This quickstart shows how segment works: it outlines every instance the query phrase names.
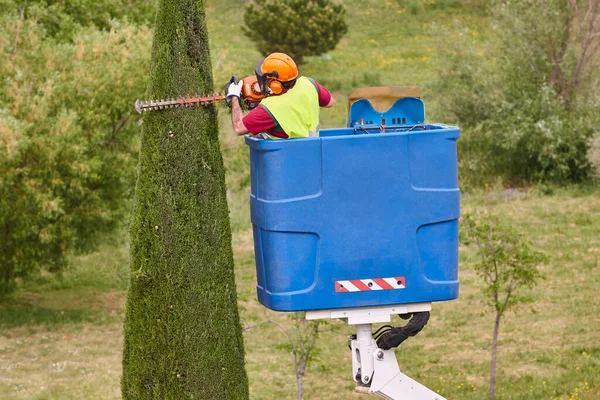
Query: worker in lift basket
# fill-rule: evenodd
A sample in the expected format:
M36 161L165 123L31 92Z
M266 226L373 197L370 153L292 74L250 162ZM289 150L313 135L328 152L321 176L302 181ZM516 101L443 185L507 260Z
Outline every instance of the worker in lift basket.
M233 127L237 135L244 135L248 133L264 139L306 138L319 136L319 115L320 107L328 108L334 106L334 99L328 90L310 78L298 75L298 67L291 57L283 53L273 53L257 63L255 71L261 92L267 94L257 107L244 116L240 104L240 94L242 89L243 81L229 85L227 96L231 101L232 109L231 115Z

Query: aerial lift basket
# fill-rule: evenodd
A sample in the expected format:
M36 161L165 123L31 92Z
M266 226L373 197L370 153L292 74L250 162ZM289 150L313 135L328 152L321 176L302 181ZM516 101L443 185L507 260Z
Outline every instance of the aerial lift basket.
M418 88L361 88L350 96L348 127L321 130L319 138L287 140L262 140L247 136L246 142L250 148L251 182L250 205L255 247L258 299L264 306L277 311L301 311L442 301L458 297L458 234L459 198L456 145L460 129L442 124L424 124L425 112ZM380 109L372 107L369 94Z

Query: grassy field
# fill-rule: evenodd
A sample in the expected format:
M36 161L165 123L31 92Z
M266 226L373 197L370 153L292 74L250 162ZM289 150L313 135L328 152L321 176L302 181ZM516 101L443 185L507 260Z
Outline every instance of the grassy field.
M600 348L597 341L600 323L597 288L600 282L600 193L592 190L567 191L541 196L534 192L493 191L463 197L463 211L485 208L496 214L505 216L541 250L551 256L551 262L542 269L546 277L532 292L534 313L528 307L507 315L501 327L499 351L498 399L596 399L600 394ZM21 289L10 302L0 305L0 399L118 399L124 303L124 276L127 270L126 246L108 246L96 253L73 260L73 267L60 282L48 279ZM482 304L481 282L472 269L477 255L469 248L460 248L460 270L461 292L459 300L434 305L431 321L420 335L407 341L396 353L404 372L452 399L480 399L486 396L493 317ZM244 331L252 399L290 399L295 397L295 381L291 356L284 350L285 336L273 325L266 325ZM338 330L323 333L318 342L319 356L309 369L305 382L306 399L348 399L362 396L352 392L351 359L345 341L351 329L341 324ZM255 281L251 232L242 230L233 236L242 323L249 326L271 319L290 327L288 315L266 311L256 302L254 289Z
M535 188L514 191L498 189L462 195L462 212L484 209L506 218L552 260L542 269L546 277L531 293L534 303L506 316L500 331L497 391L498 399L600 399L600 311L598 289L600 278L600 190L592 188L575 188L549 191ZM122 326L128 271L127 236L125 232L93 254L72 258L71 268L59 279L46 276L22 287L9 299L0 304L0 399L116 399L120 397ZM330 127L345 123L345 98L355 86L390 84L422 86L425 105L433 104L430 121L436 118L436 96L427 89L434 76L431 64L436 48L451 38L433 36L432 22L470 29L476 37L484 36L488 21L478 2L428 1L345 1L351 30L338 48L326 57L310 58L302 71L333 89L339 106L323 113L323 126ZM460 297L456 301L434 304L430 322L419 336L410 339L396 351L402 371L450 399L486 399L493 317L482 303L481 282L472 269L477 259L473 249L460 247ZM247 149L231 130L226 113L221 113L222 150L226 161L241 319L246 327L270 319L291 327L290 316L267 311L256 302L253 251L247 203L248 182ZM252 399L295 399L296 384L291 356L285 349L286 338L274 325L263 325L244 331ZM232 73L242 76L250 73L259 55L245 37L236 34L244 1L213 1L208 9L215 82L225 82ZM338 329L323 333L318 340L319 355L308 370L305 385L305 399L351 399L365 396L354 393L351 377L351 357L346 344L349 328L339 323Z

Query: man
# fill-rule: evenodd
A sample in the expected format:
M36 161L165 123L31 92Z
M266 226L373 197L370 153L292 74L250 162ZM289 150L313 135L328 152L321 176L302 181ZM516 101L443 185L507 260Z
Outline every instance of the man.
M244 116L240 104L240 97L243 81L231 84L228 89L227 97L231 99L232 109L232 124L237 135L244 135L248 133L270 139L298 138L319 137L319 107L328 108L334 106L334 99L329 91L310 78L304 77L298 77L298 68L292 58L283 53L272 53L256 65L255 71L261 92L267 94L257 107Z

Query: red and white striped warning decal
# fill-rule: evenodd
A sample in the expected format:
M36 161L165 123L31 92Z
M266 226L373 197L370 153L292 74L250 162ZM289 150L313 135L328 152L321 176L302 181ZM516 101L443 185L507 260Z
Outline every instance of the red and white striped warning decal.
M366 291L389 290L404 289L406 285L405 277L391 277L389 278L359 279L360 280L344 280L335 282L335 292L351 292Z

